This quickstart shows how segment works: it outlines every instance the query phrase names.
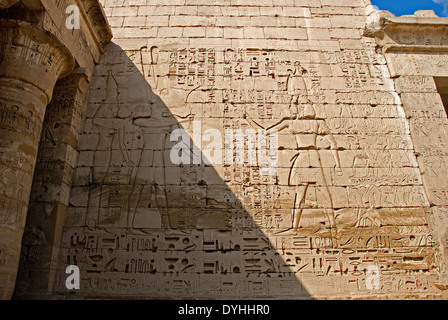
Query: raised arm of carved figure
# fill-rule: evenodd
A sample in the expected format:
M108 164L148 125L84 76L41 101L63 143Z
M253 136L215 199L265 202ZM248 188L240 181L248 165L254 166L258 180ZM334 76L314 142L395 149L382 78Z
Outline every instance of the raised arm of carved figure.
M266 131L266 134L269 135L275 132L278 132L283 130L289 127L290 124L289 119L284 119L282 120L278 123L268 128L267 129L260 124L256 121L250 118L248 118L248 122L251 124L254 124L254 127L258 127Z
M179 119L172 117L164 119L154 118L152 116L144 117L136 117L132 119L132 123L137 126L144 128L168 128L179 124L193 121L194 117L193 115L189 115L188 117Z

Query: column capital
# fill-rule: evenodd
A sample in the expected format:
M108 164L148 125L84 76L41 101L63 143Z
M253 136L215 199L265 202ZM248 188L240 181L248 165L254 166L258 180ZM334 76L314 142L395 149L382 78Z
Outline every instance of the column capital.
M15 79L29 83L39 88L46 94L47 98L46 104L51 100L53 89L58 78L65 77L72 71L75 66L75 61L69 50L60 42L58 38L49 32L38 28L30 23L22 21L5 19L0 19L0 77L5 78Z

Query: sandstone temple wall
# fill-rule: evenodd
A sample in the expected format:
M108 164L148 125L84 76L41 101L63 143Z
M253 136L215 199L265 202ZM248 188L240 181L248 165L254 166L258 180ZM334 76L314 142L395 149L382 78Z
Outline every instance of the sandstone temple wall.
M375 38L362 36L371 7L363 1L173 1L147 1L133 2L107 0L103 3L114 33L114 41L97 66L88 101L89 109L81 142L60 260L80 265L84 276L79 294L87 296L162 298L286 298L393 296L430 296L438 294L434 286L441 265L436 253L436 241L429 224L429 204L415 154L408 121L383 56L377 52ZM260 154L251 161L254 150L243 146L244 163L206 165L204 159L198 165L193 158L208 146L207 130L214 129L224 134L228 129L261 130L275 125L286 127L279 134L278 170L263 176ZM191 134L193 141L191 162L180 166L171 163L170 153L177 141L170 141L171 132L182 127ZM382 278L381 289L372 292L367 285L371 266L378 268ZM222 139L215 152L227 155L230 140ZM64 293L65 274L61 274L57 292Z
M82 38L92 54L87 62L79 48L75 55L76 71L58 81L43 120L39 149L22 245L22 257L16 285L16 297L180 299L347 299L446 298L447 226L448 199L445 170L448 120L442 99L447 93L447 21L424 11L403 18L375 11L368 0L100 0L102 10L84 10L87 23ZM78 266L81 276L80 287L68 289L66 267ZM107 17L114 39L110 41L103 16ZM75 50L77 42L71 38L69 49Z

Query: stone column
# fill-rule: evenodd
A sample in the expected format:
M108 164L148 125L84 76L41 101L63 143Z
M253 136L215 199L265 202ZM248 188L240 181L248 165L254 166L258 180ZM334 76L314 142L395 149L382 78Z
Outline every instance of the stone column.
M77 161L77 146L85 113L86 101L89 86L88 77L82 69L78 69L69 76L57 82L54 91L53 98L47 108L42 133L42 138L39 148L30 199L25 230L22 242L22 251L20 265L15 288L15 298L22 298L50 294L53 287L53 281L58 265L58 251L61 239L72 183L73 174Z
M11 20L0 20L0 235L0 299L10 299L13 294L19 261L21 243L23 234L33 176L46 106L50 101L55 83L59 77L67 75L74 68L74 61L70 53L55 36L26 22Z

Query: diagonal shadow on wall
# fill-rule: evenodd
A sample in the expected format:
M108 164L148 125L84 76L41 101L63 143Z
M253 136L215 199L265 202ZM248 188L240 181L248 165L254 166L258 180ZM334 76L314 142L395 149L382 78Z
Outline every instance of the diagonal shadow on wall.
M192 136L200 124L200 139L210 129L223 133L227 128L248 130L253 126L268 126L273 124L255 117L260 105L237 103L227 110L231 99L220 94L227 86L212 91L213 74L197 72L193 78L180 62L172 69L170 54L181 60L187 57L183 50L161 52L155 47L126 52L112 43L101 60L93 77L84 130L80 140L78 166L75 171L71 196L52 294L66 298L217 299L301 299L361 296L373 298L383 295L416 293L425 295L432 290L430 283L434 277L434 246L419 185L396 188L402 195L393 194L388 186L355 186L346 177L369 178L384 167L365 166L363 160L373 158L367 152L378 151L374 147L358 145L355 137L339 129L339 117L333 125L317 134L315 122L331 122L331 117L315 116L309 103L297 103L299 115L295 120L300 129L309 128L301 138L315 137L322 140L330 133L339 132L338 149L343 155L342 176L336 172L332 155L336 145L307 144L300 151L289 131L281 137L278 175L260 176L260 166L248 163L229 165L207 165L202 161L195 164L194 159L206 159L211 153L189 139L183 144L191 162L175 166L171 153L180 142L171 140L172 133L182 128ZM65 269L70 265L80 266L81 290L67 290ZM290 105L290 89L277 92L286 102L267 104L275 113L271 120L280 119ZM196 58L216 62L213 50L204 49ZM381 290L367 287L374 274L379 275L381 270ZM256 76L248 75L248 81L238 83L253 91ZM391 158L391 151L384 147L382 155ZM386 195L394 196L385 209ZM26 290L28 284L26 276L20 286ZM384 178L386 184L394 183L394 177ZM202 73L204 82L197 81ZM298 211L299 220L292 218ZM325 177L316 179L320 172Z
M259 186L251 184L248 174L256 168L240 166L241 176L237 181L225 182L223 167L201 164L172 164L170 152L179 141L170 141L171 132L183 128L190 133L195 122L200 121L204 126L216 124L220 128L222 119L207 119L199 113L197 106L176 90L160 90L162 77L157 77L157 47L145 51L152 61L149 65L137 64L129 58L133 54L142 55L142 51L129 54L113 43L102 58L92 85L89 110L80 144L80 157L74 180L69 211L61 247L60 270L56 280L55 294L67 294L65 269L67 265L78 265L81 271L81 290L75 292L77 297L98 298L295 298L307 299L311 297L296 276L298 270L307 266L300 263L301 237L274 237L274 243L256 220L258 215L274 219L275 207L264 210L253 206L251 215L240 199L242 194L249 197ZM191 160L195 155L196 145L190 144ZM206 90L198 89L193 94L206 94ZM149 83L158 87L159 94L155 93ZM235 188L241 192L239 198L234 192ZM262 200L252 195L252 201ZM311 250L306 243L303 250ZM234 166L224 170L235 170Z

